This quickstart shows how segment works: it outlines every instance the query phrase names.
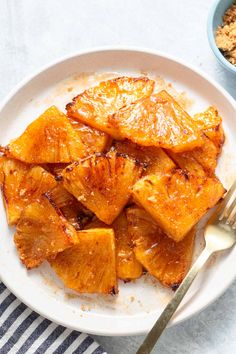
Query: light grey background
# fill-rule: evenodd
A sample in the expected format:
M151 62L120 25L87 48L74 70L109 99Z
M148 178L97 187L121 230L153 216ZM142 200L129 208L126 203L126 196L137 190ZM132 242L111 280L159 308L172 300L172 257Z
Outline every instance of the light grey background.
M132 45L157 49L179 57L203 70L220 83L236 98L236 78L222 69L215 59L208 45L206 33L206 23L209 10L213 0L85 0L0 0L0 100L4 97L20 80L42 66L62 56L84 49L96 46L111 45ZM231 354L236 353L236 283L234 283L221 298L203 312L191 319L166 331L161 338L154 353L167 354L171 353L184 354ZM134 353L143 337L119 337L115 338L101 337L95 337L110 354L123 354Z

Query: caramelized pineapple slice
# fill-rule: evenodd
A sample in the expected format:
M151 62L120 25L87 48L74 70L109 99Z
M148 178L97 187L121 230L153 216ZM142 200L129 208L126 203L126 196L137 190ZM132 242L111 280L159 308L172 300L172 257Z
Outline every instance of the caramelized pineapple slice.
M181 241L177 243L167 236L157 225L146 211L137 207L134 207L127 209L128 229L133 241L135 255L138 260L150 274L157 278L163 285L171 287L174 289L180 284L188 271L191 264L195 235L195 230L190 231L186 237Z
M223 126L221 123L217 128L213 129L208 129L206 133L205 133L208 138L214 143L218 150L218 156L219 156L222 150L222 148L224 144L225 140L225 136Z
M175 162L178 167L189 172L194 175L201 177L203 177L205 176L205 172L203 168L194 157L192 153L195 149L189 152L177 153L175 153L169 150L166 151L170 158Z
M78 242L77 234L75 230L66 220L55 206L46 196L41 196L40 200L27 205L24 209L18 222L14 239L21 261L29 269L39 266L44 260L50 257L55 257L60 252Z
M139 278L142 274L142 266L137 260L134 254L132 247L133 247L131 238L128 232L128 228L126 216L123 211L116 219L111 226L115 232L116 264L116 269L118 278L123 279L121 280L128 281L133 280ZM86 229L102 228L106 228L110 227L98 219L96 219L89 223L86 227Z
M0 185L5 206L7 216L7 220L9 225L14 225L18 221L21 211L23 208L22 204L19 205L19 191L20 193L19 187L25 176L29 171L30 167L16 160L9 159L4 156L0 157Z
M204 143L201 147L197 148L196 148L192 151L192 155L195 159L202 167L204 169L205 173L209 175L214 175L217 164L217 160L219 152L218 149L215 145L208 137L204 136L203 139ZM191 152L188 153L191 154Z
M120 213L128 201L131 194L131 188L139 177L143 168L132 159L124 155L119 154L114 151L106 155L94 155L88 158L75 163L66 168L62 173L64 187L80 201L83 205L96 214L96 216L107 224L111 224Z
M133 143L130 141L127 140L123 141L114 141L113 145L116 151L120 153L124 153L138 161L139 161L145 166L145 170L144 175L153 174L163 172L168 172L175 168L176 166L172 160L161 148L153 147L143 147Z
M115 233L116 243L116 256L117 274L119 278L126 281L135 279L139 278L142 274L142 266L137 260L133 251L132 247L132 243L130 235L128 232L128 226L126 216L123 211L114 222L112 225Z
M153 146L165 148L177 152L187 151L202 145L201 132L192 119L178 104L166 91L162 91L157 94L141 99L130 105L122 108L116 113L109 117L109 122L115 129L119 130L121 137L129 139L135 143L145 146Z
M215 205L223 195L225 191L219 180L215 177L199 177L191 174L183 170L177 170L165 175L150 175L143 178L136 183L133 188L133 196L135 201L150 213L157 223L169 237L178 242L183 239L192 228L206 212L207 210Z
M0 168L2 176L2 189L7 215L9 225L13 225L16 224L24 207L55 186L57 183L52 175L42 168L38 166L27 165L19 161L3 157L0 162Z
M206 111L196 114L193 117L194 120L207 137L214 143L218 150L218 156L220 153L225 139L222 124L222 119L217 110L215 107L210 106Z
M71 247L63 252L59 253L55 259L50 260L51 265L59 277L62 279L66 286L80 293L90 293L115 294L118 292L116 272L115 245L114 233L112 229L108 229L94 229L79 231L78 233L79 244Z
M203 138L203 143L201 147L196 148L191 151L177 154L169 151L166 151L169 155L176 163L180 167L187 170L192 173L201 176L205 174L212 175L214 174L217 163L217 159L221 151L224 141L224 133L222 125L222 119L219 115L217 111L214 107L209 107L205 112L199 113L194 115L193 119L197 125L202 131L204 133Z
M74 161L81 157L87 156L87 147L84 145L79 136L68 121L67 117L54 106L53 106L48 109L37 119L31 123L20 137L10 142L6 149L7 156L15 158L24 162L40 164L41 163L69 163Z
M87 209L71 194L65 189L61 183L57 183L57 186L55 187L46 194L55 205L59 208L63 215L66 219L76 230L80 230L84 228L89 222L93 217L94 214Z
M51 201L60 209L70 204L73 204L74 200L75 199L73 195L66 190L61 182L58 182L54 188L53 188L49 191L46 194Z
M196 148L191 151L180 153L176 153L169 151L167 151L168 154L180 168L188 171L193 174L200 176L204 176L205 174L210 175L214 175L217 162L218 155L219 153L218 149L215 145L207 136L203 136L204 144L200 147Z
M87 125L83 123L72 117L68 117L69 120L75 131L76 131L84 145L86 146L89 153L102 152L104 151L108 144L110 139L108 134L105 133Z
M133 102L140 98L147 97L153 92L155 82L144 77L139 78L121 77L103 82L102 82L97 86L91 88L74 98L72 103L69 103L66 107L68 116L75 118L95 128L107 133L113 137L119 138L119 132L110 125L108 121L108 116L117 112L120 108Z

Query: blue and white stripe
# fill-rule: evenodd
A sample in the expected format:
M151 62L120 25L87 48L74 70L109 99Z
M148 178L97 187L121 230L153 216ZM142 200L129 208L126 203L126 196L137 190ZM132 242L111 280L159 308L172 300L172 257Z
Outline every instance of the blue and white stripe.
M5 286L1 281L0 284L0 354L41 354L45 353L56 354L106 354L104 350L89 336L85 334L76 331L70 330L62 326L57 325L35 313L17 299Z

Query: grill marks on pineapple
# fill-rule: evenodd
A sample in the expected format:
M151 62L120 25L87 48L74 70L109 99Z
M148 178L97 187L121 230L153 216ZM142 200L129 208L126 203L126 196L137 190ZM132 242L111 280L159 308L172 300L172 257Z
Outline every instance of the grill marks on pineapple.
M79 200L82 204L95 213L98 218L107 224L111 224L113 221L120 213L128 201L131 194L131 188L140 176L142 172L142 167L137 165L135 161L128 157L121 156L114 151L112 151L105 155L95 155L76 163L65 169L62 175L64 187Z
M131 141L126 140L124 141L115 141L113 144L114 149L119 153L122 153L134 159L143 165L145 170L143 175L153 174L163 172L168 172L175 168L176 166L172 159L171 159L163 149L155 147L146 147L140 146L131 142Z
M41 196L40 200L27 205L22 212L21 217L17 225L14 241L18 251L22 263L29 269L39 266L41 263L49 257L53 257L67 248L78 242L78 238L75 230L66 220L62 215L59 210L54 204L50 203L49 199L45 196Z
M84 228L90 221L93 218L94 214L86 208L71 194L65 189L61 183L57 183L57 184L53 189L46 193L47 197L49 198L51 203L53 203L56 207L60 209L61 212L66 219L76 230L80 230Z

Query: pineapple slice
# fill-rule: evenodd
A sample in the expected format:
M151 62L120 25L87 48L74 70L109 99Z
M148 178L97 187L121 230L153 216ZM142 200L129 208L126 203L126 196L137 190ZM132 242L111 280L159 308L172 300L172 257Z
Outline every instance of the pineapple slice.
M84 145L79 136L68 121L67 117L54 106L52 106L47 110L37 119L31 123L20 137L10 142L10 144L6 147L6 151L7 156L15 158L24 162L40 164L41 163L69 163L74 161L81 157L84 157L88 155L87 146Z
M96 214L96 216L107 224L111 224L120 213L128 201L131 194L131 188L139 177L142 171L142 167L133 160L126 156L113 151L106 155L94 155L88 158L75 163L66 168L62 173L64 187L80 201L83 205Z
M135 143L145 146L153 146L165 148L177 152L187 151L202 145L202 134L200 130L192 119L178 104L166 91L162 91L157 94L141 99L130 105L122 108L116 113L110 116L108 120L111 125L120 132L121 137L129 139Z
M46 193L46 194L51 201L60 209L67 206L68 205L73 204L75 197L66 190L61 182L57 182L56 186Z
M108 122L108 116L118 111L120 108L133 102L140 98L147 97L153 92L155 82L144 77L139 78L121 77L103 82L102 82L97 86L91 88L74 98L72 103L69 103L66 107L68 116L79 120L95 128L105 132L112 136L112 137L119 138L119 134L117 130L112 127Z
M115 232L116 258L116 269L118 278L123 279L121 280L128 281L133 280L139 278L142 274L142 266L137 260L134 254L132 247L132 241L129 233L128 232L128 228L126 216L123 211L116 219L111 226ZM98 219L96 219L86 226L86 229L103 228L108 228L110 227Z
M128 226L126 216L124 212L122 212L113 223L112 226L114 230L115 234L116 242L116 258L117 274L119 278L126 281L133 280L139 278L142 274L142 266L137 260L133 251L132 247L132 243L130 235L128 232Z
M214 175L217 162L218 155L219 153L218 149L215 145L207 136L203 136L204 144L200 147L196 148L191 151L180 153L176 153L169 151L167 151L168 154L180 168L188 171L193 174L200 176L204 176L205 174L210 175Z
M204 136L203 139L204 143L201 147L197 148L196 148L192 151L192 155L195 159L203 168L206 174L210 175L214 175L217 164L217 160L219 152L218 149L212 141L206 136ZM191 152L188 153L191 154Z
M166 234L177 242L183 239L186 235L205 213L218 202L223 195L225 191L219 180L215 177L199 177L191 174L183 170L176 170L169 174L163 175L150 175L143 178L136 183L133 188L133 197L136 202L149 212Z
M205 111L197 114L196 113L193 117L194 120L207 137L214 143L218 150L218 156L220 153L225 139L222 124L222 119L219 114L216 108L211 106Z
M110 140L109 135L103 132L84 124L76 119L72 117L68 117L69 120L74 129L78 134L80 138L83 143L87 148L89 153L102 152L105 150Z
M66 286L80 293L90 293L115 294L118 292L116 270L115 247L114 233L112 229L92 229L80 231L78 233L79 244L72 247L58 254L55 259L50 260L50 263L57 275L62 279Z
M7 215L9 225L13 225L16 224L24 207L55 186L57 183L52 175L39 166L34 166L28 165L16 160L3 157L0 162L0 168L2 176L2 189Z
M187 171L194 175L201 177L203 177L205 176L205 172L203 168L194 157L192 153L195 149L189 152L177 153L175 153L169 150L166 151L169 156L176 164L176 165L182 169Z
M89 222L93 217L94 214L87 209L71 194L65 189L61 183L58 183L57 186L48 192L46 194L55 205L59 208L63 215L66 219L76 230L80 230L84 228Z
M195 230L190 231L186 237L181 241L177 243L167 236L164 233L157 225L146 211L137 207L127 209L128 229L133 241L135 255L138 260L150 274L157 278L163 285L176 289L183 279L190 268L194 246Z
M60 252L78 242L77 234L75 230L66 220L55 206L46 196L41 196L40 200L27 205L23 211L17 226L14 241L18 251L22 263L29 269L39 266L44 260L50 257L55 257Z
M139 161L145 166L146 166L145 170L144 175L153 174L163 172L168 172L175 168L176 166L172 160L161 148L153 147L143 147L133 143L127 140L123 141L114 141L113 145L116 151L120 153L124 153L138 161Z

